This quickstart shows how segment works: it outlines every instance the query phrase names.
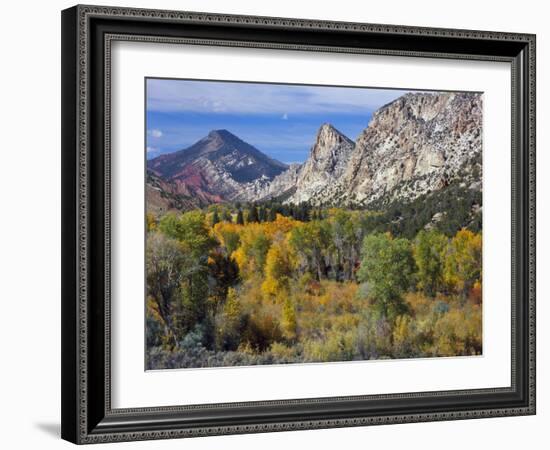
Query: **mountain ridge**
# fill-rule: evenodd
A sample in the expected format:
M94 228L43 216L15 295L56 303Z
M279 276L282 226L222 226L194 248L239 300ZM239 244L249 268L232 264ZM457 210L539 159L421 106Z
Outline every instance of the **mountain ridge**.
M320 126L308 157L303 163L287 165L271 158L226 130L212 130L209 134L186 149L154 158L148 162L148 170L175 186L176 194L200 198L201 202L240 201L259 202L277 198L285 198L285 204L307 202L315 206L335 206L366 207L370 204L382 204L398 200L412 201L422 195L443 188L459 178L470 188L481 190L482 104L481 93L435 93L418 92L406 94L378 109L354 142L328 122Z
M287 165L269 157L257 149L226 130L222 129L213 131L189 147L175 152L161 155L147 161L147 171L167 182L171 183L173 195L182 195L196 198L202 202L213 203L235 198L239 196L243 185L260 179L267 181L288 169Z

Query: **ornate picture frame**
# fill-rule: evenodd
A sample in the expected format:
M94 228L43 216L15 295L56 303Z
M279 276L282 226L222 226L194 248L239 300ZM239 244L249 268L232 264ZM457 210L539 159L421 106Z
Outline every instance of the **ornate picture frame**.
M535 36L530 34L445 29L294 19L213 14L79 5L62 11L62 438L78 444L371 425L535 414ZM510 386L490 388L287 399L129 408L112 408L112 401L111 306L111 140L111 46L117 41L250 48L445 59L460 61L498 61L511 65L511 225L512 259L511 363Z

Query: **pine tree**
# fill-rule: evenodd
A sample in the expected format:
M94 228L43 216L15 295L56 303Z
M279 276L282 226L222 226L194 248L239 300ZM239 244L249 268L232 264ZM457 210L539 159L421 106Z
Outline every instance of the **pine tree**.
M239 225L244 225L244 222L243 213L241 209L239 209L237 213L236 222Z
M256 207L255 205L251 205L249 209L247 220L248 223L256 223L259 221L257 208Z
M211 223L213 228L216 224L220 222L219 214L218 213L217 209L215 209L213 213Z
M258 216L259 222L265 222L267 218L267 215L266 210L264 206L260 206L258 209Z

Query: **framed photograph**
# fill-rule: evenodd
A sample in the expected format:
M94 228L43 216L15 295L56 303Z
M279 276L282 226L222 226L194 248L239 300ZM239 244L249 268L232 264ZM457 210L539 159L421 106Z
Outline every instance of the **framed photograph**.
M78 444L535 414L535 35L90 6L76 6L62 12L62 235L62 437Z

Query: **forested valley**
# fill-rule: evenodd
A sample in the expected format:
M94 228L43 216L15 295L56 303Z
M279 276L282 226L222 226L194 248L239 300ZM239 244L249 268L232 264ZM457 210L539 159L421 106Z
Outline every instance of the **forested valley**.
M201 209L146 216L147 239L146 246L147 299L146 312L146 364L148 369L229 366L470 355L480 355L482 350L481 214L472 214L472 205L481 205L481 194L456 187L436 196L426 196L413 203L395 203L378 210L359 210L313 207L306 203L291 205L276 202L215 204Z

